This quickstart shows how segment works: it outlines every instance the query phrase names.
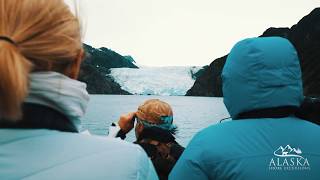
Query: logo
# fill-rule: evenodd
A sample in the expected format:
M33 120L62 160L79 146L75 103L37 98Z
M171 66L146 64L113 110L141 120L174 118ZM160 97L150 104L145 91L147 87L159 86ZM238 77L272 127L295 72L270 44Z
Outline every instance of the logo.
M274 155L280 157L297 157L304 158L301 156L302 152L299 148L297 149L293 148L292 149L290 145L287 145L284 149L281 145L275 152L274 150Z
M288 145L283 148L283 146L281 146L277 149L273 153L275 157L271 158L271 159L268 166L269 170L278 171L286 171L307 170L311 170L311 168L309 162L307 158L303 157L301 149L297 148L293 148L289 145Z

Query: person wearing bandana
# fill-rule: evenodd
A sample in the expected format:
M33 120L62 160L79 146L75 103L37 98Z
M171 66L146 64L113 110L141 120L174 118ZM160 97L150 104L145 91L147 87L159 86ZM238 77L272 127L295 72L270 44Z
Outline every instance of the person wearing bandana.
M120 137L121 139L125 139L127 133L131 131L134 127L135 120L136 122L135 131L136 139L135 144L139 144L146 152L152 161L155 168L160 179L168 179L168 175L178 159L184 150L184 148L176 142L174 136L177 130L177 126L173 124L173 114L172 109L169 104L160 100L156 99L151 99L146 101L141 105L139 106L137 111L122 115L117 123L112 123L109 129L109 136L114 137Z

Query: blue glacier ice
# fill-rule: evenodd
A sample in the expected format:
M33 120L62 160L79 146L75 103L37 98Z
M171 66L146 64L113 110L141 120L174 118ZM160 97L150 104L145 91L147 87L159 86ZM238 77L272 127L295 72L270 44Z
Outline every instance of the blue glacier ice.
M110 74L119 85L125 90L133 94L144 95L161 95L180 96L186 94L187 90L191 88L195 81L191 76L202 68L202 67L191 66L187 67L178 66L176 67L140 67L139 69L125 68L112 68Z

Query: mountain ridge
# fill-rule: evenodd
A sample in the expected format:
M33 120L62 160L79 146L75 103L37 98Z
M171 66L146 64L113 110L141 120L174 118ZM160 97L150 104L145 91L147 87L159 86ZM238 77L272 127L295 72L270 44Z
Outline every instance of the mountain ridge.
M80 72L78 80L87 83L87 89L90 94L120 94L129 95L130 93L122 89L120 85L110 76L109 76L111 68L124 68L122 67L131 68L138 68L134 63L134 59L130 56L123 56L110 49L104 47L98 48L98 49L86 44L82 44L85 51L85 59L81 65Z

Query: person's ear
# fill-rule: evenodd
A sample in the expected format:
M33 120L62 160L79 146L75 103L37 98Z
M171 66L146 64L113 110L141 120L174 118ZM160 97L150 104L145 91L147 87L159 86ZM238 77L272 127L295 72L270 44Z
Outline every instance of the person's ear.
M145 126L141 123L138 124L140 124L138 128L138 132L141 133L143 131L144 127Z
M71 66L70 69L69 77L73 79L77 79L79 75L81 65L82 61L84 58L84 54L85 54L83 49L82 48L78 55L74 61L70 66Z
M144 128L144 125L142 123L138 123L136 124L135 133L138 140L140 134L141 134Z

